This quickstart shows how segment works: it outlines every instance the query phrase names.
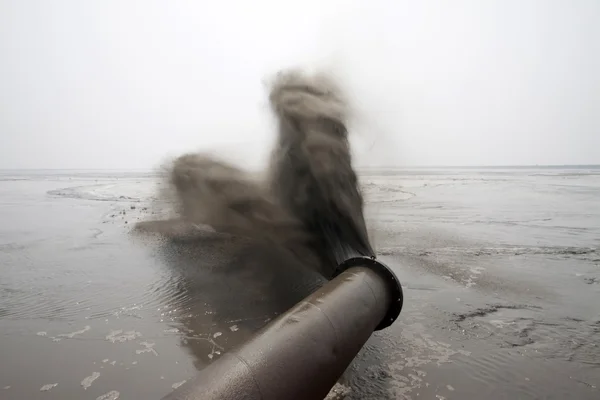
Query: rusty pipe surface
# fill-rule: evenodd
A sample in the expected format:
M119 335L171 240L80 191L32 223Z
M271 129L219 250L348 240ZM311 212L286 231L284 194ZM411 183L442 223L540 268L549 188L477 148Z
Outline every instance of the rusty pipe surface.
M227 353L202 370L197 377L166 396L162 400L225 400L229 399L264 400L300 400L323 399L341 376L375 329L383 329L394 321L402 307L402 290L397 278L387 266L371 258L356 257L341 264L335 277L302 301L261 329L245 344Z

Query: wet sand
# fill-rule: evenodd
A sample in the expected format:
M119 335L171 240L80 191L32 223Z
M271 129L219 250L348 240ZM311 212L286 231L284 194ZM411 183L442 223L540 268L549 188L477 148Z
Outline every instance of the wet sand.
M600 392L600 170L586 169L367 170L362 176L372 240L382 259L394 268L404 285L406 298L404 311L394 326L373 336L343 378L352 399L572 398L597 399ZM0 173L0 360L0 399L116 398L160 398L300 299L323 282L316 274L309 272L284 251L249 240L202 233L198 240L171 242L129 233L135 222L154 218L155 179L149 174L125 172L7 171Z

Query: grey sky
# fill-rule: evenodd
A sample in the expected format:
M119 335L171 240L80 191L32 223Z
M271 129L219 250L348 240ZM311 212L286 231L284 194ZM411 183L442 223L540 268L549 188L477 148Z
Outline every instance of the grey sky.
M357 160L362 164L428 165L559 164L600 163L600 2L596 0L306 0L293 2L281 0L198 1L116 0L91 1L69 0L0 0L0 168L153 168L167 156L198 149L216 149L245 165L260 165L273 135L263 80L286 65L328 68L345 82L358 110L354 128Z

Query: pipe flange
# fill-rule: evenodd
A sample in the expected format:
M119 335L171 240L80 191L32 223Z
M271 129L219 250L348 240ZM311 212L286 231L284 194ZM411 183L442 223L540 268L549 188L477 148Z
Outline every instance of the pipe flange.
M339 264L334 273L333 278L334 278L346 270L353 267L363 267L371 269L380 275L385 281L391 294L392 301L385 316L376 328L376 331L382 330L393 324L400 314L403 306L403 292L401 284L395 273L386 265L374 257L359 256L351 258Z

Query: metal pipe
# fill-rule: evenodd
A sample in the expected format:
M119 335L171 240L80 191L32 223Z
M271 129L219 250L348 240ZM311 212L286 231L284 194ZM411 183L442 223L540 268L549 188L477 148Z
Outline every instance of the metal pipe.
M374 330L386 328L395 320L401 311L403 299L401 286L396 276L388 267L374 259L365 257L355 257L341 264L334 278L305 299L264 327L242 346L227 353L202 370L197 378L188 382L162 400L225 400L229 399L264 400L300 400L323 399L341 376Z

